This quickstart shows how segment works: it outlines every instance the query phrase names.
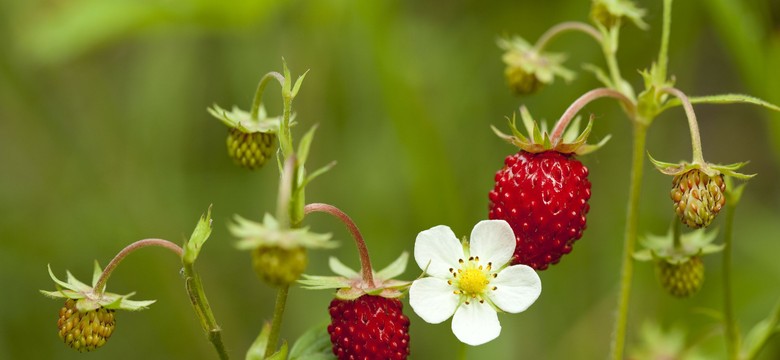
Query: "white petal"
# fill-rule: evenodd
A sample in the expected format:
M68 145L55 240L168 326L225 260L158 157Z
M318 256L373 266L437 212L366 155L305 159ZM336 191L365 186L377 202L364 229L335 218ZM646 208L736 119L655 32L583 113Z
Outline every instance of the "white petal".
M493 268L499 268L509 262L515 250L516 243L514 233L508 222L501 220L483 220L474 226L471 234L470 243L470 256L478 256L482 265L492 261Z
M414 251L415 259L419 267L434 277L443 278L447 278L451 277L449 270L451 268L458 268L458 260L464 258L463 247L449 227L443 225L439 225L419 233L416 239Z
M489 287L496 287L496 291L489 291L488 295L491 301L502 310L511 313L518 313L524 311L536 301L541 292L541 282L536 272L530 267L523 265L514 265L506 268L499 272L496 278L491 281Z
M458 304L459 297L453 293L454 289L444 280L431 277L428 277L416 280L412 284L409 291L409 302L415 313L428 323L437 324L444 321L453 315Z
M498 337L501 331L501 327L496 312L487 302L481 303L477 300L467 305L463 303L456 311L452 321L452 330L456 337L463 343L474 346L480 345L488 342Z

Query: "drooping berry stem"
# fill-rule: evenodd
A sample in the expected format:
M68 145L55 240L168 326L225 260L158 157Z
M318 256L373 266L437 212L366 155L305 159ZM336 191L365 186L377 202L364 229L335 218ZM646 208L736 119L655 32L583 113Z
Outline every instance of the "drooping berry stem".
M102 293L106 283L112 272L125 257L134 251L141 248L149 246L156 246L166 248L176 253L181 258L183 251L180 246L167 240L152 238L150 239L145 239L137 241L123 248L110 262L103 270L94 287L94 290L99 293Z
M262 96L265 88L269 80L276 79L282 87L284 84L284 77L277 72L269 72L262 77L258 84L254 97L251 110L251 117L253 120L257 120L259 115L259 109L262 102Z
M537 52L541 52L544 48L552 39L566 31L579 31L589 35L599 43L602 43L603 38L600 32L591 26L585 23L573 21L569 21L558 24L552 27L542 34L535 44L534 48Z
M550 140L553 145L558 144L561 140L565 129L568 125L582 108L589 103L597 99L604 97L610 97L618 99L621 102L628 113L629 117L633 119L636 112L636 107L632 100L619 91L608 88L598 88L587 92L574 101L566 110L556 124L551 134Z
M664 88L660 90L675 96L680 100L685 110L688 121L691 138L691 142L693 153L693 164L705 165L702 152L701 140L699 130L699 128L695 113L691 104L687 96L681 91L675 88Z
M304 211L306 215L313 212L322 212L327 213L336 217L343 222L353 236L360 255L362 278L366 282L372 287L374 286L371 263L367 247L363 238L358 228L348 215L336 207L328 204L320 203L313 203L305 206Z

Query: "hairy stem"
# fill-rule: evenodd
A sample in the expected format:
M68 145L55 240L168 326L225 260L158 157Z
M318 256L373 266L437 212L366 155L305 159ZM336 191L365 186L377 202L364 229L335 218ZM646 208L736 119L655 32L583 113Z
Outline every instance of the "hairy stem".
M581 96L568 107L556 124L551 134L551 142L554 146L560 142L565 129L568 125L582 108L589 103L597 99L604 97L610 97L618 99L623 105L625 110L628 112L629 118L634 118L636 111L636 107L631 99L626 96L622 93L616 90L608 88L598 88L589 91Z
M600 32L591 26L585 23L573 21L559 23L549 29L543 34L540 37L537 41L534 47L537 52L541 52L548 43L553 39L564 32L569 31L580 31L594 38L598 43L602 43L603 38Z
M254 97L251 110L251 117L253 120L257 120L259 115L259 109L262 103L262 96L265 88L269 80L276 79L283 87L284 81L284 77L277 72L269 72L263 76L258 84Z
M740 340L735 321L733 307L731 270L733 238L733 223L736 206L727 206L727 210L724 239L724 247L722 259L723 279L724 320L727 351L729 360L738 360L739 356Z
M670 94L680 99L686 113L686 116L688 120L693 154L693 164L705 165L703 157L701 141L698 124L694 110L687 96L681 91L675 88L664 88L660 90Z
M138 249L149 246L156 246L166 248L174 252L181 258L183 253L182 248L178 245L165 239L144 239L132 243L121 250L110 262L103 270L94 288L95 291L102 293L106 282L113 271L126 256Z
M352 235L359 253L361 264L362 279L372 287L374 286L374 282L372 272L372 268L369 255L368 250L362 235L353 220L345 213L336 207L328 204L318 203L313 203L305 206L304 211L306 215L313 212L323 212L332 215L342 221Z
M208 340L212 343L221 360L228 360L229 356L221 338L221 329L218 325L214 316L203 288L202 282L198 274L194 268L194 264L190 264L184 263L185 287L188 293L190 301L200 321L202 328L206 331Z
M668 59L668 50L671 27L671 14L672 0L664 0L663 15L663 24L661 44L659 53L658 62L660 77L665 81L667 77Z
M284 285L278 288L271 329L265 353L265 358L269 357L276 351L276 347L279 337L281 325L285 310L289 289L289 285Z
M612 335L611 354L610 358L614 360L622 360L625 343L629 303L633 273L633 255L636 243L637 235L639 202L644 161L645 146L647 131L647 125L642 121L634 121L634 138L632 156L632 161L626 225L625 229L620 282L620 289L618 301L618 310Z
M292 209L290 208L291 198L294 191L294 179L296 163L296 158L295 154L292 154L286 158L280 179L279 190L277 201L277 221L285 228L289 228L291 225L291 217Z

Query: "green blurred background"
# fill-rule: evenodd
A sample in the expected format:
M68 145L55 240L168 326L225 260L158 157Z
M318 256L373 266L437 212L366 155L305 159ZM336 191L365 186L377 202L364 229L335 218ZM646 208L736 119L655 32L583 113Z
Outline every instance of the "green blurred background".
M119 314L117 330L108 345L93 354L79 354L65 347L56 336L57 311L62 304L40 296L37 289L53 289L45 264L62 277L66 269L87 280L94 258L104 264L127 243L151 236L179 242L189 235L200 214L213 202L216 228L197 264L230 351L239 360L271 312L275 293L252 274L248 254L235 250L225 225L234 213L257 219L274 208L278 173L273 166L251 173L234 166L224 153L226 128L204 110L213 103L249 108L256 83L264 72L280 69L283 56L295 75L311 69L294 105L300 125L293 130L297 136L316 122L320 125L313 147L310 169L337 159L339 166L309 186L307 200L335 204L350 214L365 234L375 265L382 267L404 251L411 251L417 232L439 224L449 224L457 234L465 234L487 214L487 193L505 156L516 151L489 131L490 124L506 129L504 118L525 103L537 118L556 119L574 98L598 85L591 75L583 72L569 85L559 81L538 94L518 100L505 87L496 36L517 33L532 41L555 22L587 19L590 1L270 1L6 0L0 3L0 281L0 359L215 359L187 301L175 257L160 249L145 249L128 258L112 276L109 291L138 291L137 299L159 299L147 312ZM593 195L587 233L561 263L540 274L545 289L537 303L521 315L502 315L503 336L470 352L471 358L516 359L600 359L607 354L616 298L629 167L630 125L614 102L603 99L585 109L597 116L593 139L614 135L605 148L581 159L590 169ZM719 164L751 160L745 171L760 174L750 182L736 218L735 272L737 316L744 330L766 315L780 295L780 220L780 116L746 105L697 106L706 159ZM670 69L678 78L677 86L692 95L732 92L749 93L780 104L780 4L775 0L705 0L675 2ZM682 326L716 359L725 352L721 332L702 310L721 308L720 255L706 257L707 279L701 293L689 300L676 300L660 291L650 264L637 264L629 322L629 349L638 343L641 324L656 318L664 328ZM639 2L648 12L649 32L625 26L619 55L624 76L637 87L642 81L635 70L647 67L659 48L661 0ZM648 148L655 158L674 161L690 157L689 135L681 108L664 113L649 131ZM641 208L640 232L663 233L671 219L670 179L646 166ZM333 294L294 289L291 294L282 336L292 340L311 325L328 322L327 306ZM412 359L453 358L459 346L448 325L427 325L406 306L410 318ZM312 215L305 221L318 231L332 232L344 245L336 250L313 253L308 273L327 274L326 257L335 255L357 268L356 252L345 229L326 215ZM550 50L569 52L571 69L583 63L604 64L599 48L585 35L571 34L556 40ZM271 114L281 111L279 89L272 84L265 98ZM780 359L780 342L775 338L761 358ZM404 278L414 279L420 271L411 263Z

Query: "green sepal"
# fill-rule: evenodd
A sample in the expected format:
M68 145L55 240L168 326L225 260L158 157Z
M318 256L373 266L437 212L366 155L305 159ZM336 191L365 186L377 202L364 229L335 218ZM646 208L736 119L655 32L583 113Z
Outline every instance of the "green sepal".
M271 360L283 360L287 359L288 351L288 342L283 340L280 349L275 352L270 356L266 359Z
M253 250L261 246L276 246L288 249L303 247L311 249L318 248L334 248L338 246L336 242L331 240L331 234L322 234L310 232L308 227L291 229L282 229L279 225L278 221L271 215L266 213L262 223L255 222L236 215L234 223L229 224L229 231L236 237L240 239L236 244L236 248L240 250Z
M245 133L254 133L258 132L267 133L278 133L281 122L281 117L268 117L266 111L263 106L260 106L257 119L253 119L250 112L245 111L235 106L230 112L213 103L212 107L207 108L207 111L213 116L229 127L238 129Z
M48 265L48 271L51 278L56 283L57 291L52 291L38 290L44 295L51 298L68 299L72 299L76 300L76 306L78 310L84 312L93 310L103 307L109 309L134 311L146 309L150 305L157 301L155 300L147 300L137 301L128 299L135 294L134 292L123 295L101 291L97 291L92 287L85 284L77 279L67 270L67 282L63 282L56 277L51 269L50 265ZM94 273L95 272L98 279L102 271L96 261ZM95 274L93 274L93 282L96 283Z
M591 132L594 115L590 116L588 124L582 132L579 132L580 122L580 117L575 118L565 131L563 135L557 143L553 144L547 131L545 126L540 127L537 122L533 120L528 110L525 106L521 106L520 110L521 118L529 135L528 137L524 136L517 128L514 113L512 118L508 120L512 135L508 135L503 133L493 126L491 128L497 136L527 152L534 153L539 153L550 150L566 154L584 155L594 151L603 146L612 137L608 135L597 144L587 144L586 141Z
M746 182L735 186L730 176L725 177L726 191L725 193L726 197L727 204L732 207L736 207L739 202L744 191L744 189L747 184Z
M362 274L350 268L334 257L329 258L329 265L332 271L342 276L318 276L303 274L302 279L297 281L306 289L316 290L323 289L337 289L336 298L344 300L353 300L367 294L389 298L397 298L403 295L403 291L409 286L410 282L391 279L403 273L408 262L408 253L404 252L393 262L378 272L372 272L374 282L373 287L362 279Z
M195 228L188 241L185 241L183 248L182 262L186 265L190 265L194 263L198 256L204 243L208 240L212 230L212 222L211 215L212 205L209 205L206 213L201 216Z
M327 331L327 324L314 326L310 328L296 340L289 352L289 360L329 360L336 359L332 352L332 346L329 333Z
M408 263L409 253L404 251L398 258L386 267L376 273L377 276L383 279L390 279L400 275L404 272Z
M247 351L245 359L248 360L264 360L265 358L266 345L267 345L270 335L271 327L270 323L266 322L263 326L260 333Z
M294 97L296 96L299 90L306 75L308 74L309 70L307 69L304 73L297 78L295 83L293 86L291 94L293 98Z
M657 170L664 174L672 176L677 176L694 169L698 169L710 177L714 177L722 174L743 180L749 179L755 176L757 174L742 174L735 171L749 163L750 162L743 162L725 165L706 163L704 164L683 162L677 163L671 163L659 161L655 159L648 153L648 157Z
M673 224L665 235L660 235L648 234L641 238L640 242L645 248L632 254L634 259L638 261L656 261L663 260L672 264L678 264L683 263L694 257L718 252L722 251L725 245L712 243L717 237L717 229L708 231L705 229L699 229L681 235L679 247L675 247L674 240Z
M707 103L710 104L734 104L738 103L751 104L761 106L771 110L780 112L780 106L778 106L769 102L756 97L742 94L719 94L721 95L716 95L693 97L689 97L689 101L693 104ZM660 111L662 111L672 107L682 105L681 101L677 98L673 98L664 104Z
M525 72L532 76L534 76L541 82L545 84L549 84L553 82L555 76L561 77L568 82L573 80L576 76L574 72L566 68L562 65L567 58L565 54L539 52L529 43L524 39L518 36L508 38L499 38L496 43L501 49L505 50L502 60L508 66L520 67Z
M334 257L329 257L329 268L335 273L346 278L356 278L360 276L358 272L350 268L341 262L338 258Z

